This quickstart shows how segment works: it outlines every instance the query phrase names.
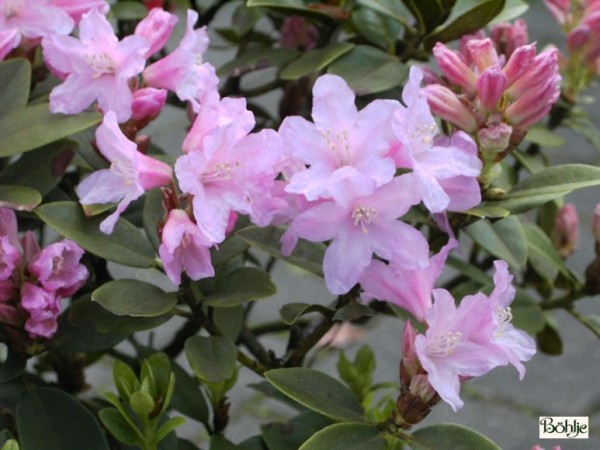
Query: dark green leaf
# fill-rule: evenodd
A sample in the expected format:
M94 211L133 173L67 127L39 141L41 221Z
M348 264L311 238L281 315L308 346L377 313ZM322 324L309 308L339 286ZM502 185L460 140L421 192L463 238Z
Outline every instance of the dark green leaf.
M478 267L463 260L454 255L449 255L448 257L447 264L455 269L459 271L471 279L477 282L482 286L486 285L492 282L492 278L488 275Z
M327 72L333 74L343 77L348 84L357 95L365 95L384 91L395 87L403 83L406 78L408 71L406 67L397 58L371 46L359 45L329 66Z
M92 300L98 303L113 314L120 316L143 317L153 317L160 316L169 312L174 307L177 302L177 296L173 293L166 293L161 289L154 285L139 280L127 279L119 279L104 284L92 293Z
M322 266L325 248L322 244L314 243L304 240L300 240L290 257L283 257L280 252L281 246L280 239L284 232L281 228L271 227L260 228L255 226L251 226L235 232L236 234L249 244L266 252L270 255L277 258L321 276L323 275Z
M440 0L403 0L403 2L411 12L416 19L420 29L422 32L431 30L441 22L444 12Z
M359 0L358 4L374 10L394 19L400 23L406 23L407 12L400 2L396 0Z
M501 12L505 4L505 0L458 0L455 5L450 16L446 22L438 27L433 33L426 38L425 43L426 48L430 49L434 46L436 42L448 42L459 38L464 35L478 30L482 28Z
M160 244L160 238L158 234L158 226L160 221L164 220L166 214L163 205L163 197L161 189L154 189L146 193L146 195L143 212L143 225L147 236L155 251L158 251Z
M185 439L178 438L177 441L177 450L201 450L191 442Z
M500 447L483 435L474 430L458 424L439 424L425 427L413 433L410 443L411 447L417 450L438 450L442 449L463 450L501 450Z
M111 13L115 15L116 18L120 20L133 21L142 19L147 16L148 12L147 8L142 4L137 2L131 1L120 1L111 6Z
M31 66L28 60L19 58L7 60L0 62L0 104L2 107L0 110L0 119L11 113L26 107L29 96L31 83Z
M506 0L504 8L501 13L496 16L490 23L490 25L498 24L499 23L508 22L517 18L524 14L529 9L529 5L525 1L521 0Z
M114 346L135 332L156 328L168 320L171 316L163 316L148 318L137 318L114 315L98 304L94 302L88 296L74 302L61 316L57 334L52 341L52 347L60 350L76 352L87 352L103 350Z
M181 417L174 417L169 419L160 426L156 433L156 439L159 441L165 438L168 434L172 432L177 428L185 424L186 422L185 418Z
M567 118L562 122L565 126L569 127L582 137L596 149L600 151L600 129L596 123L596 122L585 109L578 107L568 107L569 113Z
M139 432L130 425L116 408L111 407L102 409L98 414L101 421L111 434L114 437L120 442L130 445L134 445L140 441L141 441L141 436Z
M358 7L352 14L352 21L358 32L369 40L373 44L390 53L394 53L398 36L401 29L401 24L397 21L373 9L365 7Z
M332 424L332 420L313 412L307 412L297 416L286 422L272 422L261 426L262 436L268 450L296 450L309 438L314 434L324 428Z
M301 0L247 0L247 7L264 7L278 11L310 17L325 19L331 19L331 16L324 11L322 11L316 8L308 8L306 4Z
M545 324L546 320L542 311L538 303L533 299L529 295L524 289L518 288L517 287L515 299L511 305L514 326L524 330L528 333L533 335L541 331Z
M2 364L0 368L0 384L11 380L22 374L26 368L27 358L24 354L14 352L9 349L8 353L7 358Z
M299 450L385 450L387 446L386 442L380 434L375 426L361 423L342 423L332 425L320 431L315 434L301 446ZM452 448L450 447L438 447L441 448Z
M252 301L268 297L276 293L276 286L271 282L270 275L263 270L251 267L242 267L228 274L221 278L217 279L215 293L204 298L202 304L215 307L229 307L239 305L249 301Z
M249 438L238 444L239 450L268 450L263 441L261 436L254 436Z
M278 67L288 63L299 56L299 52L294 50L284 49L253 49L244 53L230 62L220 67L217 72L220 77L231 76L238 77L246 73L270 67Z
M51 113L47 102L18 110L0 119L0 157L9 156L35 149L68 136L97 124L101 119L100 113L82 113L70 116Z
M249 244L237 236L234 235L227 238L223 243L219 244L218 248L215 247L211 248L211 260L213 265L217 266L225 263L237 256L245 252L250 246Z
M42 197L40 193L34 189L26 186L10 185L0 185L0 207L10 208L21 211L31 211L42 202Z
M176 363L172 362L172 369L175 374L176 382L171 404L174 409L189 417L198 421L206 425L209 423L209 411L205 400L199 388L198 382Z
M72 396L60 390L49 388L29 388L17 408L17 426L23 450L109 450L108 445L99 425L92 414Z
M315 304L295 303L289 303L281 307L280 312L280 316L285 324L291 325L295 323L299 318L306 314L313 312L319 312L326 316L330 316L334 311L322 305Z
M350 51L356 45L346 42L338 42L326 47L310 51L304 54L282 69L278 77L284 80L295 80L301 77L309 74L313 72L317 72L329 66L331 63Z
M536 336L539 350L546 354L556 356L561 355L563 351L563 343L556 324L548 315L547 320L544 327Z
M90 218L86 218L80 206L75 202L62 201L42 205L36 208L34 212L46 223L60 234L76 242L88 251L108 260L132 267L146 268L155 266L155 254L149 242L138 229L124 219L118 219L112 235L106 235L99 230L99 225L105 216L97 216Z
M370 317L375 315L376 313L373 309L368 306L361 303L353 300L336 311L332 319L332 320L337 321L351 321L359 319L365 317Z
M43 197L56 187L62 178L64 173L78 148L78 144L74 141L68 140L61 140L36 150L23 154L18 160L7 167L0 173L0 184L17 184L23 186L27 186L38 191Z
M243 4L238 5L234 11L231 20L232 28L238 36L242 36L252 29L256 23L263 17L265 12L260 8L250 8Z
M210 445L209 450L239 450L239 447L231 442L221 435L216 434L210 437Z
M523 229L519 219L514 216L511 216L491 224L488 220L481 220L473 224L466 228L466 232L472 239L493 256L503 259L516 269L519 270L524 266L527 260L527 243Z
M265 373L266 379L282 392L303 405L325 416L342 421L363 421L363 413L361 405L349 389L330 376L316 370L304 368L288 368L271 370Z
M237 348L232 341L224 337L216 336L207 337L199 336L194 336L186 340L185 347L185 352L189 362L194 372L199 378L213 382L217 382L226 380L232 377L235 371L237 359Z
M224 336L235 342L238 338L244 324L244 309L242 305L225 308L214 308L212 319L215 324Z

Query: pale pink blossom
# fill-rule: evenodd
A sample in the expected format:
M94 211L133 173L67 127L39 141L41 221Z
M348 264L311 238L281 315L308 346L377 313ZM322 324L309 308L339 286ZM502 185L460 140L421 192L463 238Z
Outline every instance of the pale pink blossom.
M96 131L96 143L101 153L111 163L110 168L96 171L81 182L76 190L82 204L91 204L119 202L116 211L105 219L100 225L101 231L107 234L111 234L114 226L120 215L130 203L138 198L147 190L167 185L172 179L172 171L171 167L162 162L138 152L136 144L125 137L118 126L115 113L110 112L105 115L103 123Z
M187 15L186 32L178 47L165 57L147 67L143 73L144 82L149 86L167 89L175 93L182 101L191 101L193 108L197 111L205 96L215 90L218 85L218 80L214 66L204 61L202 56L208 48L209 38L205 27L193 29L199 15L194 10L188 10Z
M162 241L158 251L163 262L166 274L174 284L179 285L181 281L181 274L184 270L193 281L214 276L214 270L212 266L209 248L212 244L202 233L198 227L192 222L186 212L182 210L175 209L170 211L167 221L162 231Z
M83 15L80 25L79 39L69 36L49 36L43 39L42 44L45 61L54 72L65 77L64 82L53 89L50 95L50 110L56 113L75 114L81 112L97 101L99 108L105 113L114 111L120 124L131 117L132 92L129 84L131 79L141 73L145 64L145 54L150 46L145 39L134 35L128 36L119 41L106 17L95 9Z
M170 37L174 27L178 20L178 17L159 8L152 8L147 17L140 21L136 27L134 34L143 38L149 43L150 47L144 56L148 58L153 55L164 47Z
M141 128L157 117L163 108L165 104L167 96L167 91L163 89L147 88L137 89L133 94L132 109L132 114L131 119L135 121L140 129Z
M60 301L55 292L48 291L29 282L25 282L22 287L21 292L21 307L27 312L29 316L25 323L24 327L31 337L35 339L40 337L49 339L56 333L58 325L57 319L61 309Z
M110 6L106 0L52 0L52 4L64 10L78 25L83 15L93 9L97 9L101 14L107 14L110 8Z
M553 242L560 253L561 257L566 258L573 253L577 245L578 235L579 221L575 205L571 203L567 203L558 210L555 219L554 227L551 235Z
M39 252L29 265L30 273L37 277L38 280L46 291L56 292L61 297L68 297L75 293L85 282L89 274L87 268L79 262L84 253L83 249L74 242L69 240L62 240L62 241L49 245Z

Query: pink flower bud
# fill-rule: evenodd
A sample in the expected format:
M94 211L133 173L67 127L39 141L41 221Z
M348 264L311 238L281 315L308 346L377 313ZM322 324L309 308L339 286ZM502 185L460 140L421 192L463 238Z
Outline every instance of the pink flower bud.
M571 0L544 0L544 2L552 14L555 18L561 25L565 23L570 12L571 4Z
M427 375L420 374L413 377L410 384L409 390L411 394L422 399L426 403L430 401L437 393L434 389L429 382Z
M528 93L534 86L546 83L549 79L553 79L557 84L561 79L558 73L558 50L554 48L543 52L536 56L527 71L507 89L507 93L514 99L518 98Z
M0 236L0 281L5 281L11 277L20 260L20 252L16 247L12 245L8 236Z
M507 78L499 66L492 66L482 73L477 81L477 91L482 106L488 110L493 110L498 102L500 100L507 85Z
M600 243L600 203L598 203L595 208L594 213L592 220L592 229L593 235L597 243Z
M12 305L0 303L0 323L2 323L17 327L21 326L23 321L22 315L19 312L16 307L12 306Z
M507 78L507 85L510 86L518 79L525 74L533 62L536 55L535 43L531 44L525 45L518 48L513 52L503 69L503 71Z
M526 22L522 20L518 20L513 23L515 24L504 23L493 26L491 30L491 37L499 51L507 57L510 57L516 49L527 44L529 40L527 26Z
M512 127L505 123L499 123L499 124L480 129L478 135L480 146L482 153L498 153L504 151L509 145L513 129Z
M528 127L536 123L548 114L552 106L558 99L560 95L560 89L559 84L560 78L558 75L558 81L554 78L550 77L545 84L534 86L524 95L508 107L505 113L505 117L511 124L516 125L522 128Z
M152 8L147 17L140 21L135 30L135 35L142 37L149 43L150 47L144 56L148 58L163 48L171 35L173 29L178 20L177 16L169 13L159 8Z
M578 228L579 224L578 217L575 205L571 204L565 204L557 213L555 220L554 228L552 234L552 239L562 258L566 258L572 254L576 246L578 239Z
M58 327L57 319L61 309L59 300L56 293L47 291L31 283L25 282L21 290L21 307L30 314L26 322L24 328L32 338L42 337L48 339L54 335Z
M484 39L475 39L467 42L467 47L475 64L480 72L482 72L489 67L496 65L499 65L499 61L497 53L492 42L488 37Z
M301 16L290 16L283 20L281 28L281 33L280 42L282 47L297 50L308 51L316 47L319 32L317 28Z
M167 95L167 91L164 89L148 88L137 89L133 94L132 111L132 119L141 124L137 128L142 128L158 116L165 104Z
M414 376L418 373L419 368L419 364L414 343L416 337L416 333L412 325L409 320L407 320L404 327L402 339L402 356L400 364L400 381L401 385L404 389L408 389Z
M18 248L19 244L18 233L17 221L15 212L13 210L6 208L0 208L0 236L8 236L10 243L14 246Z
M572 30L567 34L567 49L571 52L581 48L587 43L590 38L591 32L590 27L584 24L581 24Z
M423 88L425 94L432 112L445 120L470 133L474 132L477 128L477 124L474 116L451 90L441 85L430 85Z
M468 93L473 93L475 90L476 76L473 72L461 59L457 54L449 49L443 44L443 43L439 42L434 47L433 52L437 62L443 74L447 77L450 82L463 88Z

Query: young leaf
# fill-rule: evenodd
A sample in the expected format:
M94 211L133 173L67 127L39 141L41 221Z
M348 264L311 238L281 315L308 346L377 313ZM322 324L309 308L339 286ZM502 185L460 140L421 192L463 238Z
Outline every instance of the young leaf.
M316 433L301 446L299 450L382 450L386 449L387 445L385 440L374 425L369 425L362 423L341 423L332 425ZM435 447L438 448L454 448L452 447Z
M213 382L218 382L226 380L232 377L235 371L237 360L237 348L234 343L225 337L215 336L206 337L202 336L192 336L185 341L185 352L193 371L199 378Z
M287 368L271 370L265 373L266 379L273 385L282 392L303 405L330 418L342 421L354 422L363 420L363 413L361 405L349 389L332 377L316 370L305 368Z
M410 443L411 447L416 450L434 450L441 449L464 450L501 450L500 447L483 435L474 430L461 425L453 424L439 424L425 427L413 433Z
M98 303L112 313L121 316L144 317L155 317L168 313L177 302L176 294L168 294L156 286L139 280L121 279L106 283L92 293L92 300Z
M103 424L108 430L118 441L128 445L134 445L139 442L143 442L143 438L140 432L124 419L120 412L115 408L110 407L100 410L99 417Z

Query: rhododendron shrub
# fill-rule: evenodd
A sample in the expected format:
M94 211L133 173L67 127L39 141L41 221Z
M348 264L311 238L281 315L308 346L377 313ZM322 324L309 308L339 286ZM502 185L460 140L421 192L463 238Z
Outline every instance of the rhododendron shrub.
M496 444L475 429L427 417L436 408L462 422L487 374L504 365L516 369L502 387L508 393L526 379L544 385L531 367L539 353L559 354L563 345L553 311L562 309L599 338L598 318L578 302L600 294L600 209L578 210L564 199L572 190L600 185L600 168L582 163L575 148L569 150L570 164L553 164L549 148L562 144L556 129L573 127L598 148L598 131L586 115L587 89L598 73L598 1L546 1L549 11L564 32L564 42L542 43L527 28L527 3L519 0L364 2L219 1L215 2L0 0L0 355L0 449L48 450L117 449L258 449L275 450L515 448L515 436L493 434ZM583 275L573 269L569 258L593 238L596 251ZM521 448L539 448L535 422ZM217 59L225 46L236 56ZM590 230L578 229L593 214ZM388 368L375 373L377 358ZM280 411L276 401L294 406ZM249 387L260 395L239 393ZM494 421L493 406L485 412Z

